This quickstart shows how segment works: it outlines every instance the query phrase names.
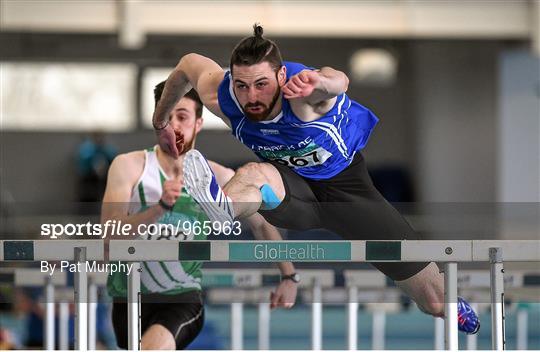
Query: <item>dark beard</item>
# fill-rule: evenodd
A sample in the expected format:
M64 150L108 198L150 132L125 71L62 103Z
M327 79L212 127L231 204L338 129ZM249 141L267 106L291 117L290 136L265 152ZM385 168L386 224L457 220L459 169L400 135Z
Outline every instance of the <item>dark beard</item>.
M189 141L186 142L188 143L184 143L182 151L179 151L179 155L185 154L186 153L194 147L196 136L195 136Z
M193 148L194 144L195 144L196 134L196 128L194 128L193 134L193 138L187 142L184 138L183 134L179 131L175 131L176 139L176 146L178 150L179 155L185 154L186 153Z
M278 88L269 106L261 112L259 113L251 113L247 111L247 107L251 105L246 104L244 108L244 113L247 118L251 121L256 122L263 121L267 119L274 107L277 102L278 98L280 98L281 93L281 89L279 88ZM262 104L256 104L259 105L264 105Z

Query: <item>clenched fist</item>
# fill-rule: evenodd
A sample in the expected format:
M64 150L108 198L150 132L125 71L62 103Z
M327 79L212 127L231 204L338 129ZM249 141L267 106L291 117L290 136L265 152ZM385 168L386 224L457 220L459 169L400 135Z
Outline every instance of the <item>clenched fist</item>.
M288 309L292 308L295 304L297 293L297 284L289 280L282 280L278 286L275 292L271 292L270 301L270 305L271 309L282 307Z
M292 76L282 88L283 93L285 98L289 99L307 97L311 95L316 88L318 88L320 81L319 72L309 70L305 70L293 76Z
M179 168L175 167L174 170L174 178L164 181L163 185L163 189L161 199L165 204L171 207L175 204L177 199L180 197L183 186L183 179L180 173Z

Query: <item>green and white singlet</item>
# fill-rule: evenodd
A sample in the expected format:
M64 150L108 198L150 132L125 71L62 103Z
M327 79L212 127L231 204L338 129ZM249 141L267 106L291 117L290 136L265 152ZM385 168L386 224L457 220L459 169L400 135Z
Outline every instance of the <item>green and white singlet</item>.
M141 262L141 293L178 294L194 290L201 290L202 273L201 269L202 263L195 261L169 262L159 262ZM129 214L133 214L145 210L150 205L157 203L161 197L163 184L168 178L159 165L155 147L145 150L145 163L143 172L132 192ZM205 236L186 235L182 231L182 225L186 222L192 223L196 221L200 222L207 221L207 217L199 206L183 188L181 195L177 200L172 211L166 213L159 219L157 223L172 224L175 228L180 221L179 232L175 234L169 233L163 233L156 235L143 234L139 240L206 240ZM109 275L107 285L108 293L113 297L127 297L127 274L122 272Z

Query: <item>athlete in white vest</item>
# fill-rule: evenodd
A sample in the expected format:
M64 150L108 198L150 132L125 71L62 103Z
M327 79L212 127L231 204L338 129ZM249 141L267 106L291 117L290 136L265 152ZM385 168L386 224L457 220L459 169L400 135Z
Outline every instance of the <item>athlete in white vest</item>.
M183 163L185 153L194 147L197 133L202 129L202 103L193 89L179 101L170 115L170 123L175 132L180 157L176 159L163 152L159 146L120 155L113 161L109 172L102 210L102 221L113 219L132 224L133 228L140 224L164 223L168 224L204 222L209 219L183 187ZM201 295L201 262L193 261L176 262L142 262L141 285L142 296L141 315L142 349L184 349L200 332L204 319L204 311ZM127 276L122 273L116 273L108 279L108 292L114 298L113 309L113 324L119 347L127 349L127 307L124 300L127 295ZM278 263L283 279L270 297L271 307L293 307L297 292L294 265L288 263ZM243 223L249 226L256 238L270 240L282 240L279 232L260 215L256 213ZM204 234L180 233L140 234L142 240L209 240ZM213 162L208 162L219 184L223 185L235 174L232 170ZM156 102L160 96L164 85L163 81L155 90Z

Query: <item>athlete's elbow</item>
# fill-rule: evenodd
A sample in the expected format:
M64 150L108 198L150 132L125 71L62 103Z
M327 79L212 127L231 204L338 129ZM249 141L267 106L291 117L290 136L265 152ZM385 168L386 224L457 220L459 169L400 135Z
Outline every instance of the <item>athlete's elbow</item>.
M176 70L185 70L185 68L191 64L197 57L200 57L200 55L195 53L189 53L181 57L176 67Z
M349 86L349 79L347 75L343 72L330 67L325 67L320 70L326 78L332 83L328 87L333 87L328 90L337 95L341 94L347 91Z
M341 72L340 72L342 76L342 91L345 92L348 90L349 84L350 82L348 77L345 73Z

